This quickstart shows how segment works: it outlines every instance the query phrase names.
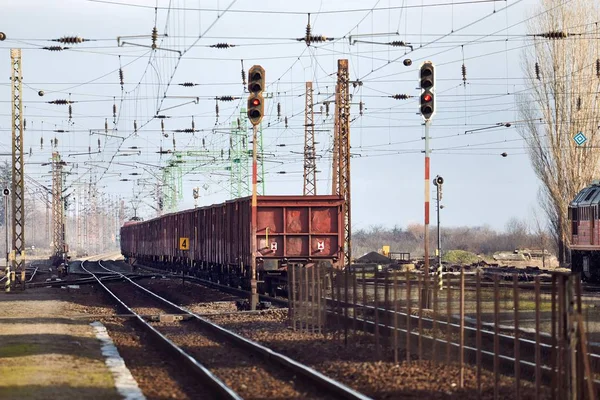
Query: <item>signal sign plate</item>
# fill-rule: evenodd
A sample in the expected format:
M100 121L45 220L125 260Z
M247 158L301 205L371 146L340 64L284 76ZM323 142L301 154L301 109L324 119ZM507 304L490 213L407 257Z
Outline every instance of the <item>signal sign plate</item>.
M581 145L584 144L587 140L586 136L581 132L580 132L576 134L573 139L577 145Z
M179 250L189 250L189 238L185 237L180 237L179 240Z
M317 250L322 251L325 249L325 244L323 240L317 240Z

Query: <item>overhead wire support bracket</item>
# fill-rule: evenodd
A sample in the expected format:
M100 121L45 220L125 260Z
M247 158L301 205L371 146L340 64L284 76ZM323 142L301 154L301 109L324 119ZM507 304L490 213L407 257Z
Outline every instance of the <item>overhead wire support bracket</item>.
M398 36L400 35L398 31L394 31L396 32L376 33L370 33L362 34L350 35L348 39L349 39L349 44L352 45L356 43L356 39L353 43L353 38L358 37L373 37L390 36L394 35Z

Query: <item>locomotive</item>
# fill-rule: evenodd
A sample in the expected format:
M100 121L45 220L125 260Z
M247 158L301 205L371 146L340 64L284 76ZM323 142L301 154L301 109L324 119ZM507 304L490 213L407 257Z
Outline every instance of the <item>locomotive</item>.
M600 216L599 212L600 198L600 180L595 180L588 186L580 191L569 205L568 212L568 216L571 227L570 249L571 255L571 268L573 272L580 273L583 281L600 281Z
M335 196L258 196L256 211L256 249L251 249L251 226L252 216L251 197L240 198L223 203L164 215L147 221L130 221L121 228L120 235L121 252L130 264L137 262L158 268L174 270L234 287L250 289L252 252L256 257L258 286L259 292L273 295L278 290L287 290L287 267L293 264L309 267L317 263L339 268L342 260L343 228L342 198Z

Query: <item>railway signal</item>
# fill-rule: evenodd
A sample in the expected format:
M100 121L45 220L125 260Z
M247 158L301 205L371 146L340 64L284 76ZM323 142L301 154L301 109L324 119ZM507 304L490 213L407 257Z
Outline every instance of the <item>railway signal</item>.
M420 98L420 112L425 121L429 121L435 113L435 95L434 91L435 81L435 72L434 63L427 61L421 65L419 77L420 77L420 87L422 91Z
M253 158L252 163L252 189L251 212L251 281L250 310L256 310L258 302L258 294L257 287L258 283L257 276L256 254L257 250L257 161L257 127L262 120L264 113L264 99L262 93L265 87L265 71L263 67L259 65L253 65L248 72L248 89L249 93L248 102L248 118L253 126L252 154Z
M264 113L264 99L262 93L265 87L265 71L263 67L259 65L251 67L248 74L248 89L249 93L248 102L248 117L251 123L255 126L261 123Z

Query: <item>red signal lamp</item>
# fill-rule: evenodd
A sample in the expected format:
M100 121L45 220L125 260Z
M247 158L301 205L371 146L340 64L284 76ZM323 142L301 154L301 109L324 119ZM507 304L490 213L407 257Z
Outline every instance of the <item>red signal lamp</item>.
M426 102L430 102L432 100L432 96L430 94L426 94L423 96L423 100Z
M254 106L259 106L261 103L260 99L256 98L255 98L251 100L251 105Z

